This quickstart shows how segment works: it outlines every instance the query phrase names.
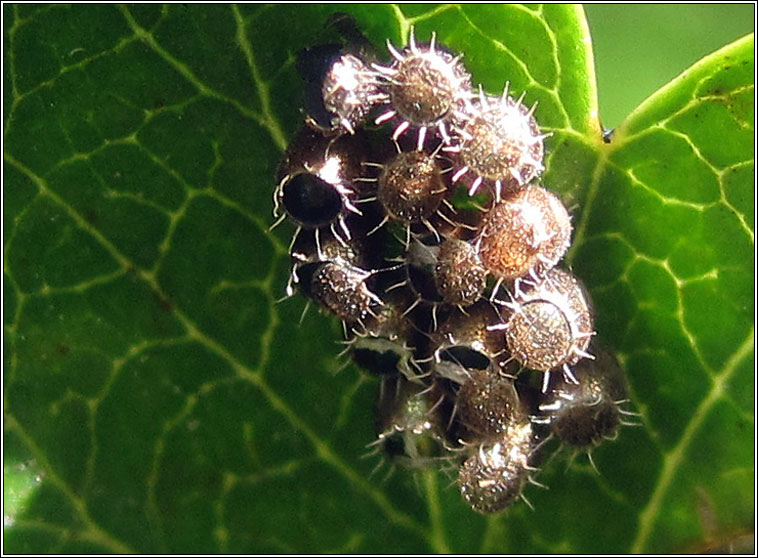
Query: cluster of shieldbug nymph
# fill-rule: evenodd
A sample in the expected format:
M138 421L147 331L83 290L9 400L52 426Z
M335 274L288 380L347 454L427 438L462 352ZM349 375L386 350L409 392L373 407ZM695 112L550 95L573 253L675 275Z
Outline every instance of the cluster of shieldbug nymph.
M305 124L289 146L279 168L274 197L276 223L287 218L297 227L290 246L291 272L286 294L300 293L342 321L347 352L358 365L380 378L375 415L377 438L371 445L393 462L415 467L457 468L459 492L470 507L480 513L497 513L522 498L526 483L541 484L535 479L546 440L556 437L563 445L588 454L602 440L615 437L627 413L625 379L613 356L594 347L593 311L585 289L575 276L558 266L571 243L571 217L558 196L540 185L546 135L540 132L533 107L506 91L495 97L474 86L460 56L437 42L434 34L423 43L411 31L407 47L394 47L388 40L389 62L381 62L349 17L337 17L331 21L344 40L300 51L297 64L306 87Z

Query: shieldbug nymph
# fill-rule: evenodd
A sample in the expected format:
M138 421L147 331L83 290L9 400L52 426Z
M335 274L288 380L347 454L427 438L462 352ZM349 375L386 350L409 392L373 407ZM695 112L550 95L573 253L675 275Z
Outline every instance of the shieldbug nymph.
M367 150L365 137L358 135L328 138L309 128L303 128L286 152L278 173L279 182L274 194L274 214L278 219L274 226L288 216L300 228L318 230L325 227L329 228L336 238L348 240L352 237L346 221L348 213L360 215L361 211L353 204L358 196L357 185L362 173Z
M465 241L453 238L448 238L440 245L435 270L435 279L438 290L445 302L463 307L473 304L480 298L486 286L487 270L480 258L475 246Z
M341 319L345 325L351 327L360 326L361 330L365 329L365 321L368 316L373 314L372 306L383 305L382 300L370 290L367 281L375 272L362 270L340 259L334 261L320 262L300 266L296 271L303 293L319 303L321 307L331 312Z
M470 369L486 370L500 359L506 349L502 335L492 332L493 326L501 323L500 317L488 301L481 300L465 310L458 309L450 314L448 318L441 323L437 331L432 335L434 368L435 374L440 377L444 377L459 383L465 382L468 377Z
M592 357L586 350L594 332L589 302L584 289L576 278L568 272L555 268L548 272L543 279L535 283L525 281L526 288L515 295L512 303L504 303L512 312L506 324L491 326L492 330L504 330L507 343L512 356L526 368L546 372L562 367L565 374L572 382L576 382L569 367L585 357ZM546 389L549 377L546 373L542 389Z
M353 16L343 13L336 13L331 16L325 25L326 29L335 30L342 39L340 43L322 44L303 49L297 53L296 65L305 85L305 95L306 123L326 135L334 135L346 132L352 134L363 124L375 103L381 98L374 72L368 63L375 58L374 49L360 31Z
M461 495L474 511L484 514L495 513L502 511L514 503L519 497L523 497L522 492L532 470L529 461L536 446L531 424L528 419L513 422L504 430L496 440L481 445L461 466L458 479Z
M367 63L353 54L339 52L327 58L327 66L315 81L316 91L312 92L309 97L312 107L309 111L309 124L325 132L337 131L341 128L351 134L363 123L376 102L381 98L376 80ZM303 62L302 66L306 66L308 62Z
M387 46L395 61L389 66L374 65L386 91L386 102L390 107L375 120L378 125L396 117L400 121L391 137L396 140L407 130L412 127L418 128L418 150L423 147L428 128L436 128L443 139L449 138L448 127L455 111L460 109L471 93L470 75L460 61L461 55L455 56L437 45L434 33L429 44L417 44L412 30L408 47L399 52L388 40Z
M512 379L500 373L500 368L495 364L484 370L470 369L467 378L458 390L456 402L456 417L473 436L478 441L493 440L507 429L514 421L523 422L527 416L525 409L520 400Z
M540 415L535 421L549 424L553 434L563 442L579 450L589 451L604 440L615 438L621 424L633 424L624 420L624 416L635 416L637 414L621 408L627 401L626 379L623 370L613 354L605 350L593 349L595 360L585 359L576 364L572 371L577 383L567 381L564 377L558 376L551 381L551 387L539 407Z
M407 226L406 245L410 236L410 227L415 224L422 223L430 233L439 236L429 219L437 212L449 189L437 150L431 153L418 150L414 151L400 151L392 157L383 165L371 163L369 165L381 169L377 182L376 198L387 213L379 227L390 221L395 221Z
M557 196L545 189L535 185L530 185L525 189L498 203L487 213L481 225L476 247L482 262L489 272L500 281L516 279L529 274L536 279L557 264L569 247L572 227L570 217L565 207Z
M377 434L377 440L371 444L381 446L389 458L404 465L415 468L422 467L433 463L444 455L444 426L442 397L438 390L419 384L409 382L402 375L383 379L375 409L375 426Z
M420 334L408 316L400 309L410 303L406 300L398 300L407 298L408 293L402 291L383 298L383 304L375 311L375 315L368 317L365 323L365 330L354 332L348 342L350 353L354 362L378 377L396 376L399 372L409 380L419 383L424 372L414 362L415 344Z
M534 106L530 110L522 104L522 97L515 101L507 95L507 86L501 98L486 96L481 89L478 101L468 104L466 121L455 130L460 142L449 150L459 152L463 165L453 176L454 183L470 171L474 177L469 187L469 194L473 195L483 182L491 185L498 201L504 189L513 191L521 188L540 173L543 169L543 139L547 136L540 134L534 115Z

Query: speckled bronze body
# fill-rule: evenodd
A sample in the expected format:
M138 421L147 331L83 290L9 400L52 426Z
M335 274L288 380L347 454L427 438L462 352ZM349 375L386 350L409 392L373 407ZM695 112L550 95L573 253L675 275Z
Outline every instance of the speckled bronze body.
M403 223L410 224L430 217L438 208L447 189L441 173L441 169L437 159L429 154L420 151L400 152L387 163L379 178L377 195L380 202L391 217Z
M621 423L621 412L619 404L627 398L626 384L623 372L618 362L612 354L606 351L596 351L596 360L585 359L576 364L573 369L573 373L578 383L569 382L562 376L558 376L540 408L548 418L553 432L561 441L579 449L591 448L606 439L614 437Z
M505 344L501 334L488 328L501 322L501 318L488 301L480 301L463 311L453 312L448 319L441 323L434 336L440 348L459 346L466 346L484 354L493 359L505 349Z
M489 272L499 279L510 280L525 276L531 272L538 275L543 273L552 267L562 258L569 246L571 234L571 222L567 211L561 202L555 195L540 187L532 185L495 205L487 215L482 223L478 240L480 258Z
M589 343L593 329L592 318L584 290L575 277L567 272L557 269L551 269L539 283L528 285L515 297L514 304L516 308L507 323L505 334L509 348L513 356L525 367L541 371L553 370L565 364L572 365L582 357L577 351L585 351Z
M492 440L509 428L513 422L522 422L528 419L515 388L513 380L500 374L498 367L494 366L484 370L469 370L469 377L461 386L458 392L457 405L457 414L458 418L477 440Z
M528 463L534 447L534 438L530 422L526 420L512 423L496 441L484 444L464 462L460 469L458 478L460 491L465 501L476 511L483 514L499 512L511 505L520 495L529 477Z
M335 117L333 127L341 126L351 133L364 122L370 111L379 93L377 83L368 77L372 74L366 64L359 58L350 54L343 54L334 63L325 77L322 86L323 101L325 109Z
M447 117L461 97L461 88L470 89L470 76L461 63L455 60L453 56L443 51L430 51L427 46L417 48L415 55L409 48L402 52L405 56L402 62L397 62L394 67L395 71L388 88L391 105L400 117L414 126L433 125Z
M328 262L320 266L313 276L311 282L311 291L315 299L325 307L343 320L350 323L361 322L367 317L372 301L372 297L365 282L366 273L340 263Z
M479 299L486 285L487 270L483 265L473 245L461 240L451 238L446 240L440 245L435 272L435 278L438 290L445 302L461 306L469 306Z
M535 119L529 112L528 108L508 97L505 102L499 97L487 97L484 103L478 101L471 107L468 121L463 125L461 134L465 139L461 145L461 156L463 163L481 177L493 181L499 180L516 188L531 181L541 170L544 151L542 139Z

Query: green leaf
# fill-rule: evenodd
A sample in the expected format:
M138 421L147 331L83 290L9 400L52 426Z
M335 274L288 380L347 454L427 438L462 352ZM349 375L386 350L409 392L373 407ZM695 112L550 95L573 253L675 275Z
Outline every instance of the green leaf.
M638 552L665 552L694 547L699 540L711 542L748 526L754 511L753 492L754 372L754 123L753 35L749 36L700 61L642 104L614 134L595 173L574 239L576 272L587 281L597 303L597 330L614 339L625 366L647 431L647 439L626 450L636 455L608 475L626 484L640 473L640 461L653 472L645 479L644 490L629 501L640 507L631 551Z
M128 6L5 5L4 209L5 427L21 463L32 457L43 479L13 512L5 532L6 551L27 553L166 552L604 553L684 551L750 530L753 520L753 339L754 193L752 36L706 58L648 100L604 144L600 134L589 34L580 8L569 6L428 6L345 5L374 44L403 44L412 25L421 38L437 30L439 42L466 54L465 64L489 92L524 91L542 127L551 133L545 183L574 207L576 235L568 262L588 284L596 301L598 333L620 353L644 427L628 428L593 453L599 476L582 455L569 464L565 453L547 462L538 478L551 489L528 488L535 512L522 505L488 519L469 511L445 473L397 471L386 481L371 472L377 460L360 458L373 438L372 407L378 384L351 366L339 372L340 325L312 311L298 326L303 303L296 298L277 304L287 279L290 227L270 233L273 175L282 151L301 122L302 87L293 65L297 50L329 40L322 26L334 6L146 5Z

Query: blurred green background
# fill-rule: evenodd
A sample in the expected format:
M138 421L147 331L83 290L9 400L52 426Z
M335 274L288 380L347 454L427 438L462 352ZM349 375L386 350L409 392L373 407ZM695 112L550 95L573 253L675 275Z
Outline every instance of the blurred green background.
M593 40L598 82L600 113L604 128L613 128L619 125L629 113L647 97L702 57L747 34L754 31L755 3L740 4L584 4Z

